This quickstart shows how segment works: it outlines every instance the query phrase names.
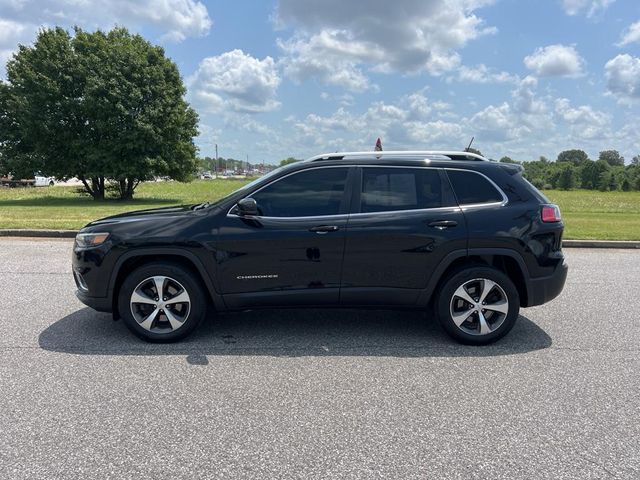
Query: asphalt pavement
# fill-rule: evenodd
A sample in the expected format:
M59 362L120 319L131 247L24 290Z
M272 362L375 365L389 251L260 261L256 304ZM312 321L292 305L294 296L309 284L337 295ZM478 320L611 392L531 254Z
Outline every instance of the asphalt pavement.
M246 312L210 318L194 336L179 345L149 345L132 336L120 322L84 307L75 297L70 269L71 243L67 240L32 240L0 239L0 479L74 479L325 478L348 479L375 478L555 478L640 478L640 363L638 359L640 332L640 251L567 249L570 272L563 295L547 305L524 310L514 330L499 343L484 348L455 345L426 313L394 311L310 310Z

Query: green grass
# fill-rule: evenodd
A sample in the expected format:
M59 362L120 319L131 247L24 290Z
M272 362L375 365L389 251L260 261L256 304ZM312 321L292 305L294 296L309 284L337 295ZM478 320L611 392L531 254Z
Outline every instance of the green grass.
M0 189L0 228L33 229L77 229L94 219L127 211L181 204L196 203L219 198L244 185L246 180L223 179L217 180L199 180L186 184L175 182L144 183L137 189L134 200L125 202L114 200L98 202L77 193L78 188L62 186L35 188ZM574 191L546 191L545 195L560 206L566 226L564 238L577 239L640 240L640 192L605 192L578 190Z
M0 228L33 229L78 229L94 219L129 211L182 204L197 203L214 200L226 195L246 184L248 180L232 179L223 180L197 180L190 183L168 182L151 182L140 185L134 195L134 200L122 201L111 199L98 202L87 196L78 194L78 187L59 186L35 188L0 188Z
M547 197L560 206L565 226L564 239L636 240L640 240L640 192L604 192L585 190L563 191L554 190L544 192Z

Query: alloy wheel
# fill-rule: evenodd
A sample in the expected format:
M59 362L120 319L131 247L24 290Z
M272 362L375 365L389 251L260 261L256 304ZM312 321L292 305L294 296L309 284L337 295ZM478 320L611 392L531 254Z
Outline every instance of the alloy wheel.
M191 311L191 300L187 291L177 280L166 276L153 276L145 279L138 284L131 294L130 303L131 312L138 325L148 331L161 334L173 332L183 326Z
M482 336L490 334L498 329L504 322L509 311L509 304L507 296L503 288L497 282L484 278L477 278L465 282L456 289L450 301L450 314L455 325L464 332L471 335Z

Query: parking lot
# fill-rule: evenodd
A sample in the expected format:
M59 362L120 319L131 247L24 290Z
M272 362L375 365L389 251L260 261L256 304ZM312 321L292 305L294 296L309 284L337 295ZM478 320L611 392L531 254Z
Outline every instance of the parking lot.
M640 333L640 251L567 249L570 272L564 294L548 305L524 310L513 332L489 348L455 345L426 314L400 311L304 310L236 313L209 320L189 341L172 345L149 345L134 338L121 323L85 307L75 298L70 269L71 243L66 240L1 239L0 244L0 328L0 479L110 478L400 478L640 478L640 378L638 357Z

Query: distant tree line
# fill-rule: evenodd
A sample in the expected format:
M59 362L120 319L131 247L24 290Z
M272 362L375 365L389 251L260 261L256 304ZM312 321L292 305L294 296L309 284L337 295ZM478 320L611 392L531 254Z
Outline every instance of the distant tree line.
M293 157L288 157L288 158L281 160L279 164L281 166L287 165L298 161L300 160Z
M569 190L578 188L605 191L623 191L640 190L640 155L634 157L629 165L625 165L624 157L616 150L609 150L601 151L597 160L591 160L584 151L577 149L562 151L554 162L542 157L535 161L518 162L506 156L498 161L505 163L517 163L522 165L524 169L524 175L532 184L541 189L556 189Z
M231 158L218 157L217 159L214 157L205 156L205 157L198 158L197 163L198 170L203 171L215 172L232 171L236 172L257 169L262 170L264 165L264 170L269 171L275 168L273 164L252 163L242 160Z

